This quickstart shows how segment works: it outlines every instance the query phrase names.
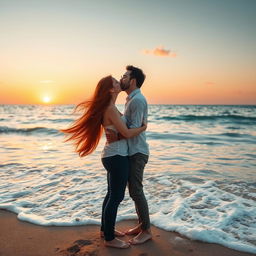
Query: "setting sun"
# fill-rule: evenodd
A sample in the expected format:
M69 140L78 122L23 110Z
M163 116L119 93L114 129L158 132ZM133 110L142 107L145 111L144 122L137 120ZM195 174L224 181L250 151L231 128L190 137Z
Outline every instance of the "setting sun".
M49 103L51 100L52 99L48 96L44 96L42 100L43 100L44 103Z

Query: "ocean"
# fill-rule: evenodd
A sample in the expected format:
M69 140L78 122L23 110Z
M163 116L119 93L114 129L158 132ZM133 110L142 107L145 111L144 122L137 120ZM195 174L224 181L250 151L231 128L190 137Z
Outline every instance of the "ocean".
M150 157L144 173L144 189L149 205L151 224L168 231L175 231L191 239L220 244L236 250L256 253L256 106L202 105L149 105L149 121L146 134L150 149ZM75 105L0 105L0 209L4 209L17 213L18 219L40 225L73 226L77 225L100 224L101 207L106 191L106 172L101 164L100 156L105 140L103 136L97 149L94 153L82 159L75 153L72 143L64 143L64 136L58 130L68 127L75 117L72 113ZM125 198L119 207L117 221L136 218L134 205L127 191ZM123 111L124 105L118 105L119 110Z

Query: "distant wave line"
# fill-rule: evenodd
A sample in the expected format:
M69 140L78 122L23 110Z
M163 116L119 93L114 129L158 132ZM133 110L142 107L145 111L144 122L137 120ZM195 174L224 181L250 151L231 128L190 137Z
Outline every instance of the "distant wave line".
M63 122L72 122L75 120L73 119L44 119L40 120L40 119L37 121L49 121L54 123Z
M233 133L226 133L202 135L189 133L178 133L174 134L166 133L151 132L147 132L147 137L148 139L159 140L169 140L188 141L192 141L200 143L204 143L213 145L217 145L232 141L251 143L255 144L255 136L249 134Z
M159 132L147 131L147 138L155 140L170 140L187 141L191 141L203 143L210 142L210 144L221 144L226 141L233 140L240 142L255 143L255 136L249 134L241 133L229 132L217 134L207 134L201 135L203 134L183 133L184 132L178 133L163 133ZM0 126L0 134L16 134L29 135L40 134L53 135L57 136L62 134L58 129L42 127L20 128L15 128L4 126Z
M13 128L5 126L0 126L0 134L10 134L15 133L28 135L37 133L54 134L62 134L58 131L60 130L50 128L42 127L23 128Z
M157 117L156 120L166 120L166 121L170 120L189 121L211 121L227 119L239 121L245 121L256 122L256 117L245 116L237 115L219 115L207 116L201 115L203 116L197 115L181 115L179 116L167 116Z

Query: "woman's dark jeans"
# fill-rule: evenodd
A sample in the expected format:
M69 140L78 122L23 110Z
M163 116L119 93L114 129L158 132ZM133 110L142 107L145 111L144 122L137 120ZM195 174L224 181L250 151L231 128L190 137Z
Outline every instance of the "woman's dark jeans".
M108 190L104 200L102 208L101 231L104 231L104 236L106 241L110 241L115 238L115 234L114 234L117 210L120 203L123 199L125 194L125 189L127 184L129 171L129 160L127 156L114 155L110 157L102 158L103 165L107 171Z

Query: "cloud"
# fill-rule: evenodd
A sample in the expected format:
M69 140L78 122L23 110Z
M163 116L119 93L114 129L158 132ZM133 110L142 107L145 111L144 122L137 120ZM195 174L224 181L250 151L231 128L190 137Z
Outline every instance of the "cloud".
M151 55L163 57L170 57L174 58L178 55L170 50L164 49L164 47L163 46L159 46L154 49L150 50L146 49L147 50L143 50L143 53L147 55Z
M205 85L207 85L211 86L215 84L216 83L212 82L208 81L209 82L205 82Z

